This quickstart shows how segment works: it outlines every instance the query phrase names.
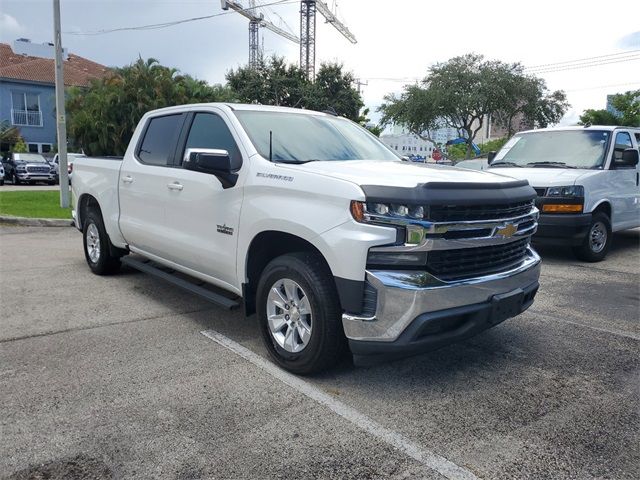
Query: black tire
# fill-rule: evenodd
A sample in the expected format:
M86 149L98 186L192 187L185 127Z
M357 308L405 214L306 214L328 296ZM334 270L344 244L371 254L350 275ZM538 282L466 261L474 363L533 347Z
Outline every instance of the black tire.
M20 181L17 176L15 172L15 170L12 174L12 181L13 185L20 185Z
M606 256L611 246L612 238L611 222L608 216L602 212L597 212L593 214L588 233L583 240L582 244L573 248L574 255L580 260L588 262L598 262L603 260ZM604 240L600 236L601 241L597 242L597 237L599 233L604 234Z
M112 246L107 233L100 213L95 210L90 210L83 222L83 244L86 261L92 272L98 275L106 275L114 273L118 271L120 267L120 256L112 254L114 250ZM90 250L96 251L95 249L90 249L87 245L91 242L100 246L97 250L97 256L90 254ZM94 237L89 238L96 229L98 233L97 242Z
M0 186L4 186L4 179L1 179L0 182Z
M328 369L337 363L342 357L347 345L342 326L342 313L333 277L323 259L316 254L308 252L298 252L277 257L266 266L259 280L256 297L258 317L263 340L272 358L283 368L295 374L309 374ZM293 353L284 349L271 332L267 316L267 310L270 304L268 297L272 287L283 278L297 283L307 298L311 309L310 325L312 329L307 343L300 352ZM296 336L301 341L302 337Z

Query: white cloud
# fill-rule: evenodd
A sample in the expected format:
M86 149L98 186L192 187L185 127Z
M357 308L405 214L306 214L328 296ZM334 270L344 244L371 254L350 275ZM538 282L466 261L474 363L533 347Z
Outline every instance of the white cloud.
M6 41L10 41L15 40L17 36L21 35L26 29L20 25L16 18L8 14L0 12L0 29L2 40Z

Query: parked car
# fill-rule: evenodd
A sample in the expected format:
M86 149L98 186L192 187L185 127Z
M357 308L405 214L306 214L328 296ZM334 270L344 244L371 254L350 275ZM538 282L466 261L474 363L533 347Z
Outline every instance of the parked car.
M71 183L73 168L73 163L75 159L85 157L84 153L67 153L67 163L69 183ZM52 162L55 167L56 177L56 181L59 181L59 154L56 154L53 158Z
M136 129L123 159L79 157L74 163L73 216L76 227L83 232L85 259L95 274L115 273L121 262L189 289L224 307L233 308L243 303L246 314L257 312L264 342L271 356L282 367L302 375L334 365L347 343L358 365L434 349L478 333L528 309L538 289L540 258L528 244L536 226L535 191L525 182L494 174L405 162L368 131L347 119L306 110L238 104L201 104L166 108L145 114ZM184 274L229 292L224 295L185 281ZM152 261L143 263L129 252Z
M0 186L2 186L4 185L5 177L5 173L3 165L0 162Z
M34 184L37 182L45 182L51 185L55 184L55 174L52 166L46 160L44 156L36 153L12 153L10 156L2 161L5 171L5 176L15 185L22 183Z
M541 211L538 230L533 240L541 244L564 245L571 246L576 256L585 261L596 262L604 259L611 246L613 232L640 227L640 168L638 164L640 139L640 128L605 126L590 126L541 129L519 133L509 140L497 154L490 159L489 171L527 180L538 191L537 205Z

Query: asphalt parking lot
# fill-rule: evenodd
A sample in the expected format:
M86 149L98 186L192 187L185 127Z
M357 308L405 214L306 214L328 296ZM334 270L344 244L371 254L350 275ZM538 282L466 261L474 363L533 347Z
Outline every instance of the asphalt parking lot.
M566 252L556 249L541 249L544 260L541 288L533 307L524 314L470 340L428 354L370 368L355 368L347 361L331 373L295 381L270 367L253 318L245 319L240 312L226 312L149 276L128 269L113 277L92 276L83 259L81 234L71 228L0 227L1 328L0 333L0 478L176 478L395 478L640 478L640 230L616 234L615 246L606 262L594 265L578 263Z

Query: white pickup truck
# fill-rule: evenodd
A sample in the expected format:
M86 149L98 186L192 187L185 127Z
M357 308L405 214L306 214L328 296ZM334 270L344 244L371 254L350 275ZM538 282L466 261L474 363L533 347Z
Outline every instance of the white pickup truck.
M526 182L495 174L406 163L366 130L346 119L323 113L287 108L231 104L202 104L167 108L147 113L140 121L123 159L79 157L74 164L74 222L84 235L85 257L95 274L115 273L121 262L187 288L228 309L243 304L247 315L257 312L266 347L278 365L300 375L328 368L349 347L358 365L434 349L475 334L529 308L538 289L540 258L530 246L531 235L536 231L538 211L534 204L535 192Z
M594 262L603 260L610 248L613 232L640 227L640 167L638 163L640 144L640 128L605 126L589 126L585 127L558 127L521 132L512 137L495 156L491 155L488 171L528 180L538 194L537 205L541 212L538 231L533 241L541 244L564 245L571 246L579 259Z

